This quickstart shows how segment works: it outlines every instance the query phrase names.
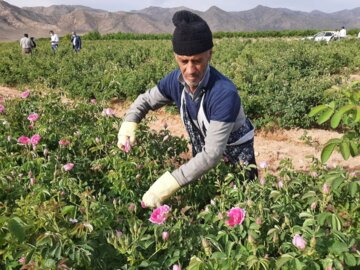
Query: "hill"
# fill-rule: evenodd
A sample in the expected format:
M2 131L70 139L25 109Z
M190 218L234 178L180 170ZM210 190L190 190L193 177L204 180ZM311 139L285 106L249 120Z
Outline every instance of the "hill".
M140 10L128 12L111 12L78 5L53 5L49 7L28 7L20 8L0 0L0 41L7 41L18 40L26 32L33 36L40 37L47 37L50 29L64 36L74 30L81 34L91 31L97 31L103 34L116 32L157 34L162 33L172 33L173 25L171 21L172 15L178 10L188 8L184 7L169 8L151 7ZM318 11L307 12L295 11L283 8L271 8L259 5L251 10L228 12L214 6L203 12L192 10L207 21L214 32L223 31L229 32L238 31L314 29L335 29L344 26L348 28L360 28L360 8L349 10L344 10L332 13L326 13Z

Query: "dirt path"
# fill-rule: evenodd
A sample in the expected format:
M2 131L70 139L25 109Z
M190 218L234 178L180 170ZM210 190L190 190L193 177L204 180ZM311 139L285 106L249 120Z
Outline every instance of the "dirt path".
M319 159L322 147L329 139L342 136L337 132L314 129L307 130L301 129L297 129L285 130L281 129L274 132L268 133L258 130L256 131L255 144L256 157L258 163L265 161L269 164L270 170L276 171L282 159L291 158L295 169L300 170L309 170L312 156ZM158 111L149 113L148 117L154 118L150 124L150 129L158 130L162 128L166 122L168 128L174 136L183 136L187 138L187 134L180 119L179 115L175 115L168 113L162 109ZM350 171L360 171L360 157L354 158L344 161L339 153L334 153L327 163L329 167L340 165L346 168ZM20 92L14 89L0 86L0 97L7 98L11 98L19 96ZM124 116L126 110L130 104L112 103L111 106L115 111L118 117Z

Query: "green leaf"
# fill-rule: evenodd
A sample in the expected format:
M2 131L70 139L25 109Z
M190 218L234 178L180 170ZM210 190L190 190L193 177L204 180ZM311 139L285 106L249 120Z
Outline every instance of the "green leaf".
M250 269L254 267L255 267L256 263L257 264L259 260L259 258L255 257L257 256L252 255L248 257L247 261L247 265L248 269Z
M302 196L302 200L309 198L316 198L316 193L313 191L309 191Z
M357 106L356 109L356 113L354 121L354 123L356 123L360 121L360 106Z
M358 155L359 153L359 149L357 143L353 142L355 141L350 141L350 152L352 157L354 157Z
M285 265L288 262L294 258L294 257L288 254L283 254L276 262L276 269L281 269L281 267Z
M68 205L64 207L63 207L61 211L62 215L64 215L64 216L69 213L72 214L74 213L75 208L76 207L72 205Z
M349 189L351 197L355 197L355 196L357 193L358 187L358 183L354 182L351 182L348 187L349 187Z
M279 191L275 190L271 191L269 198L274 198L276 200L280 195L281 197L281 193Z
M311 112L307 115L310 117L312 117L324 110L328 108L327 105L319 105L315 107L310 111Z
M298 270L302 270L303 269L305 265L297 258L295 258L295 269Z
M332 229L335 230L340 231L342 227L342 226L341 222L339 218L336 214L332 214L331 221Z
M349 104L342 107L332 116L331 123L331 127L334 128L338 127L339 124L344 114L350 110L352 110L354 106L355 105Z
M28 263L29 263L32 258L33 255L36 249L34 247L28 254L26 257L26 258L25 262Z
M346 160L350 157L350 147L349 142L345 142L347 141L343 142L340 145L340 151L345 161Z
M315 219L311 218L309 218L305 220L303 224L303 227L308 227L314 225L316 223Z
M17 238L19 242L22 242L25 238L25 232L24 227L20 224L23 223L20 218L14 217L8 221L8 228L11 234Z
M202 267L203 263L198 257L194 256L192 256L190 260L190 262L187 268L185 269L190 270L201 270L201 265Z
M334 109L330 108L327 109L321 114L317 121L318 124L322 124L330 119L330 118L333 114L334 113Z
M344 255L345 259L345 263L349 266L356 266L357 263L356 260L355 256L349 253L345 253Z
M50 258L48 259L46 259L44 265L46 267L50 268L54 268L56 265L56 261Z
M299 217L302 218L313 218L313 214L308 212L303 212L299 214Z
M270 229L267 233L267 235L270 235L278 232L279 229L277 228L274 228Z
M335 242L329 247L329 251L332 253L336 254L337 255L341 255L343 253L348 251L348 248L346 244L342 242L337 241Z
M337 144L334 143L330 143L328 144L322 149L321 156L321 161L324 163L329 159L334 150L337 145Z
M325 223L325 221L332 215L328 212L322 212L324 213L320 213L317 217L317 220L322 227Z

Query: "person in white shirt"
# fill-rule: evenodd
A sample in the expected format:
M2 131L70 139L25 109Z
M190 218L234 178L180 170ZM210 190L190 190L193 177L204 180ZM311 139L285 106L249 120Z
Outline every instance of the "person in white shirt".
M359 31L357 38L360 39L360 33Z
M23 54L31 54L32 50L31 45L31 41L29 37L28 38L28 34L25 33L24 35L25 36L20 39L20 45L22 49Z
M50 33L50 37L51 47L54 53L57 49L59 44L59 39L58 35L54 33L55 32L51 30L49 33Z
M343 26L339 33L341 39L342 38L346 38L347 34L345 27Z

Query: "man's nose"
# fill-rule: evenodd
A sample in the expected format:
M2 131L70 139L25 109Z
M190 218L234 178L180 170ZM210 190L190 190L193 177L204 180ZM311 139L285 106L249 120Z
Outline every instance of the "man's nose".
M189 62L188 65L187 69L188 73L192 73L191 74L195 72L196 72L196 66L191 62Z

